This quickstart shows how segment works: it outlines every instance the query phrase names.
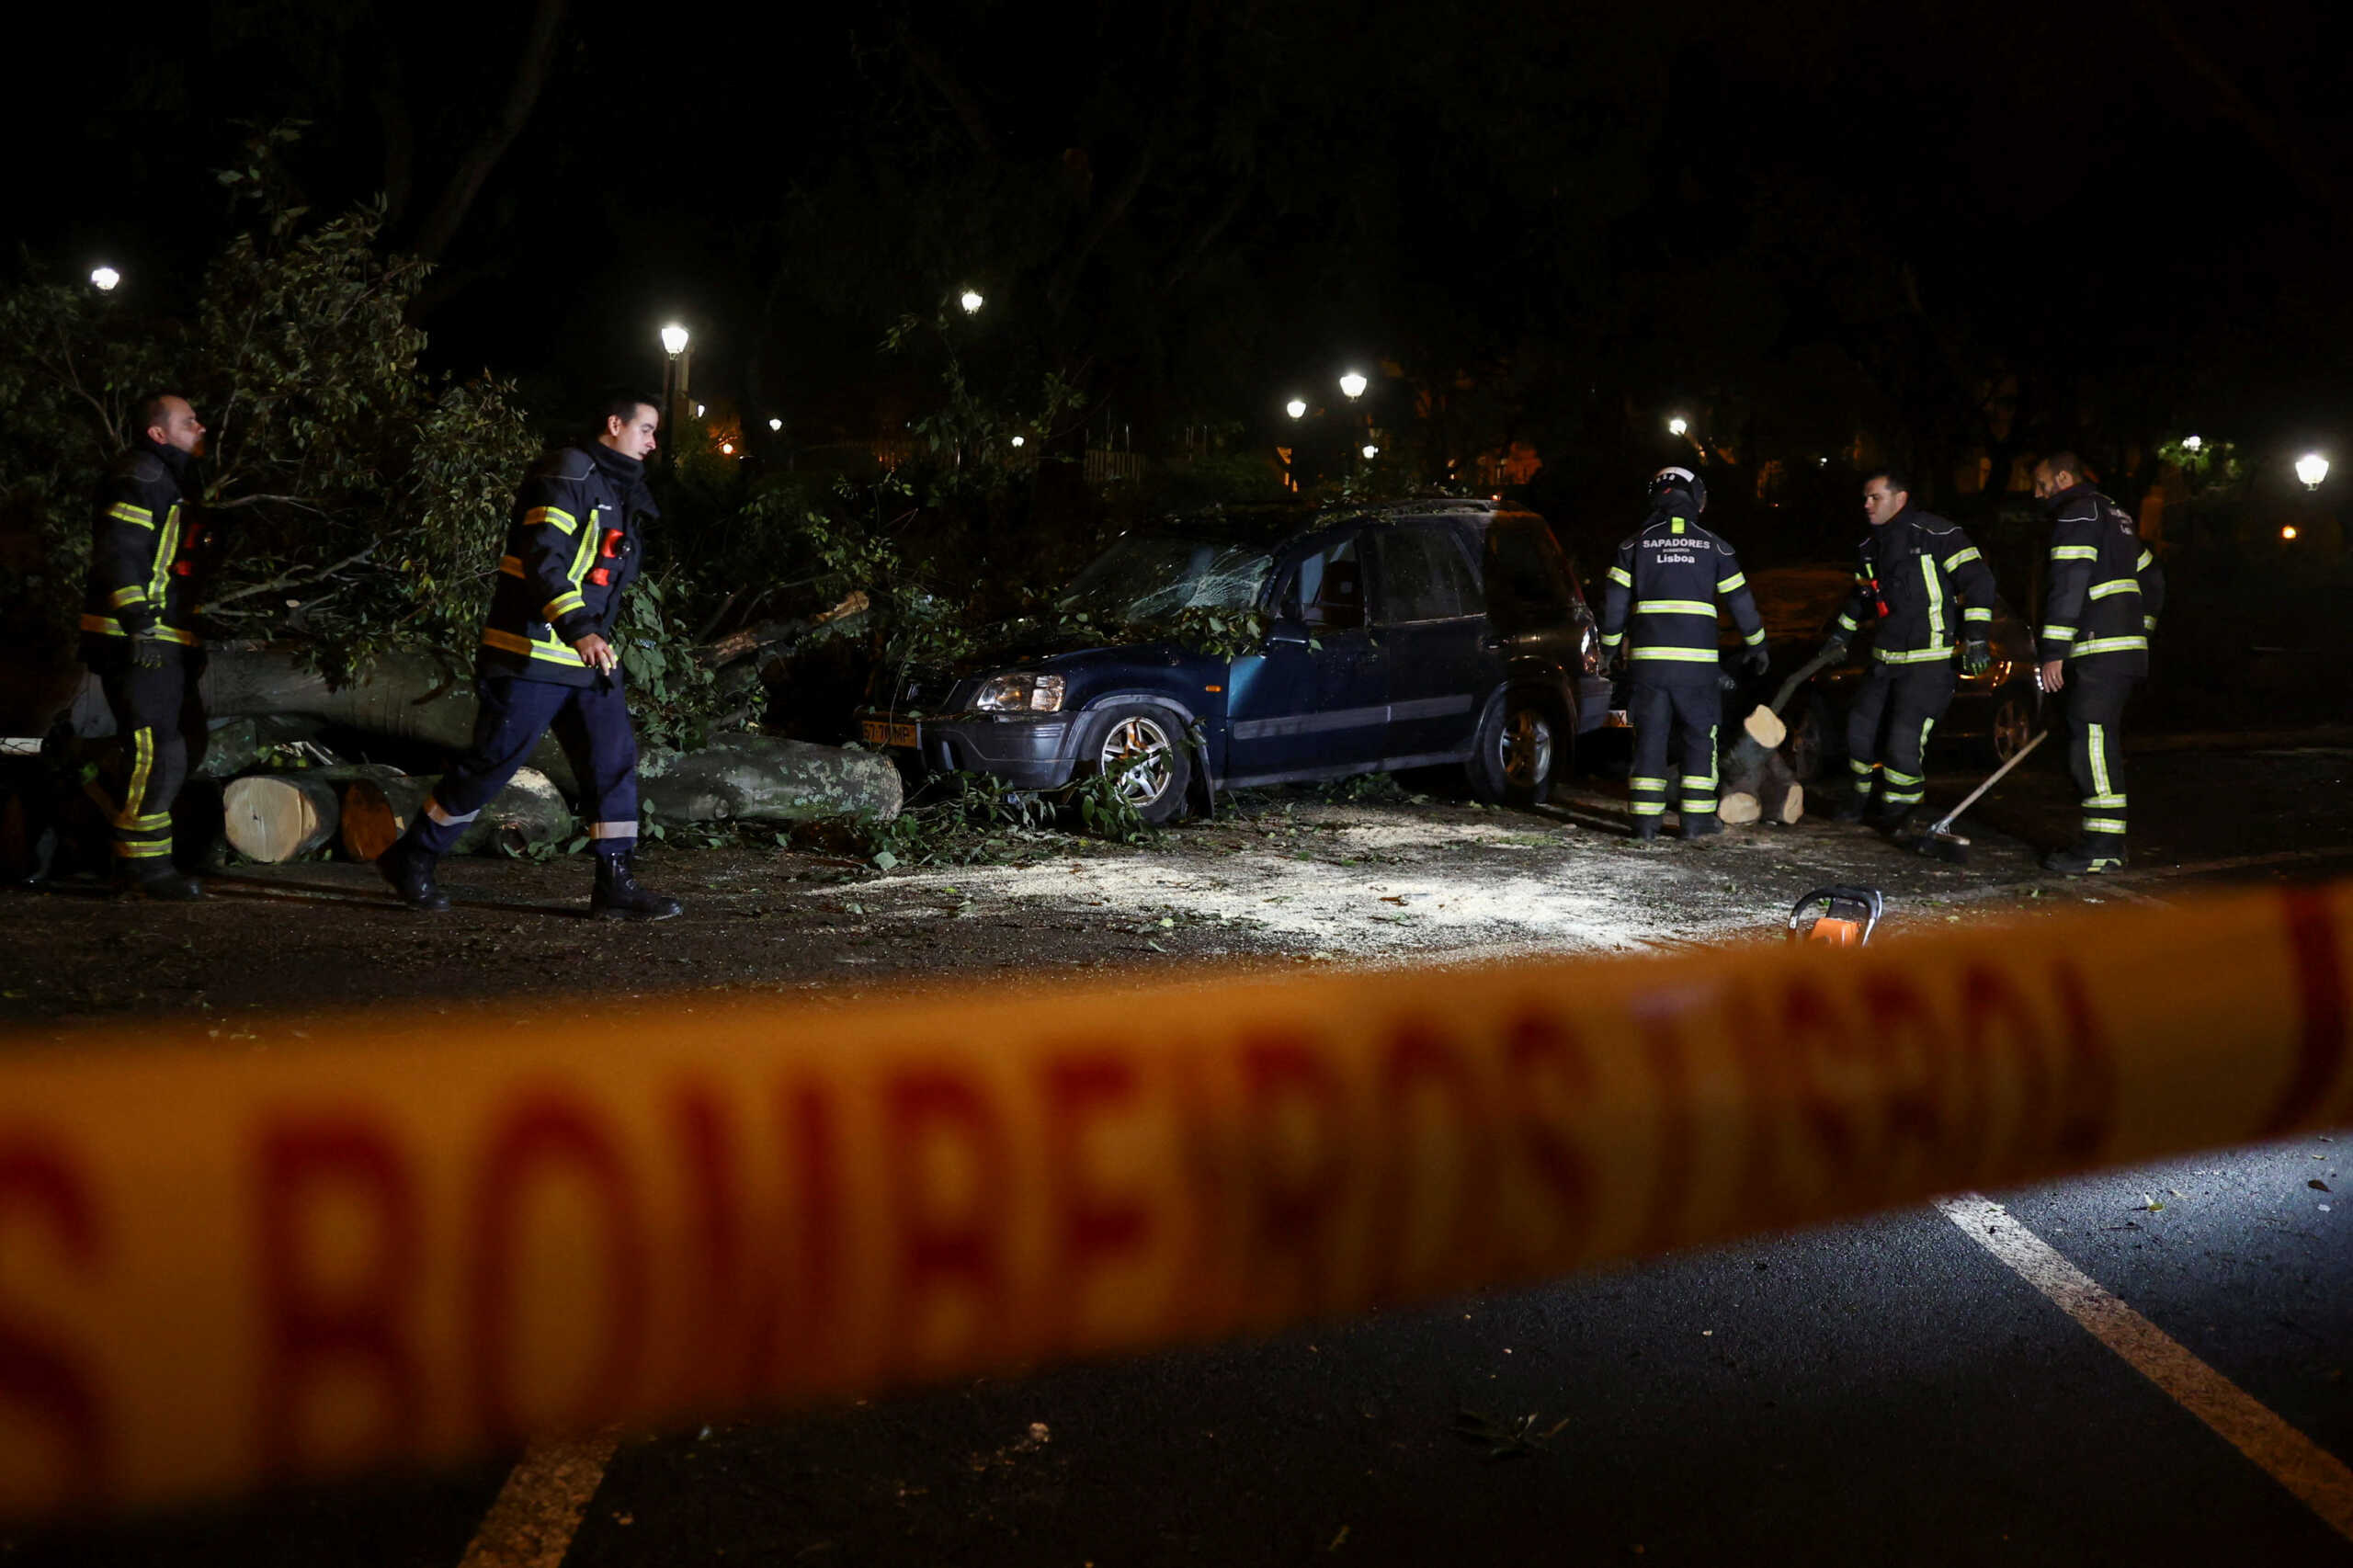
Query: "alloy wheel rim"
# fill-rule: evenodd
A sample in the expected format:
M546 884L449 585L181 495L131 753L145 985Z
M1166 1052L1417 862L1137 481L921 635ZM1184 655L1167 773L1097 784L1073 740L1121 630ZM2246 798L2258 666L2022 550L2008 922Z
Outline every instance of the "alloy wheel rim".
M1551 727L1542 715L1531 708L1516 709L1507 717L1503 734L1503 770L1507 780L1515 786L1532 789L1549 775L1553 743Z
M1167 789L1172 776L1173 744L1166 732L1148 719L1134 716L1115 725L1106 737L1098 757L1101 772L1114 778L1114 788L1123 801L1137 810L1155 802Z
M1994 725L1997 760L2006 761L2023 746L2030 728L2031 721L2023 704L2014 699L2002 703L1996 710Z

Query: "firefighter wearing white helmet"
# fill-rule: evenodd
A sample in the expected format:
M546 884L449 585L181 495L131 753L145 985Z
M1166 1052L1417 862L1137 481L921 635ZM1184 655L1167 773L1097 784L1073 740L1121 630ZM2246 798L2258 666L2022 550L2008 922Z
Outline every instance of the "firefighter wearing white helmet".
M1646 842L1658 836L1670 793L1677 798L1685 839L1719 833L1717 757L1722 700L1718 682L1718 605L1728 610L1745 643L1740 664L1758 675L1768 664L1763 624L1732 546L1698 521L1707 501L1704 482L1690 469L1669 466L1649 482L1650 512L1640 529L1620 545L1610 570L1601 623L1602 645L1623 662L1629 676L1628 712L1635 734L1630 800L1634 838ZM1670 750L1680 758L1680 772L1669 775Z

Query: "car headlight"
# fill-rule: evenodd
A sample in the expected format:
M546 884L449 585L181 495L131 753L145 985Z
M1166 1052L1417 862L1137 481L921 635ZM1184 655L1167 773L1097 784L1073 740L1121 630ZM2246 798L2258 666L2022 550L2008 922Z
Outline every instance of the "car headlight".
M995 711L1048 712L1060 710L1063 700L1064 682L1063 676L1012 673L993 676L982 684L972 702L977 710Z

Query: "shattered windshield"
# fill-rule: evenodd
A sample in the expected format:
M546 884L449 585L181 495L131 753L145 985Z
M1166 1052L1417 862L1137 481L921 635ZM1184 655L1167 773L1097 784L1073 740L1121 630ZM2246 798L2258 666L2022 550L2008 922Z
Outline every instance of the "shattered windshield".
M1119 540L1079 574L1057 603L1065 615L1085 614L1097 622L1149 623L1165 620L1188 608L1241 610L1255 607L1272 562L1267 551L1227 540L1161 533L1132 535Z

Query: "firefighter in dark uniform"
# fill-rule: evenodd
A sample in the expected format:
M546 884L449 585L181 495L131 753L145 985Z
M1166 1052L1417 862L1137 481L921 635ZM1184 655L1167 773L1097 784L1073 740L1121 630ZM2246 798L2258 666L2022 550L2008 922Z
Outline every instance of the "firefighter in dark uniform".
M1651 512L1640 530L1620 544L1610 570L1601 626L1603 646L1622 657L1629 671L1628 715L1634 732L1633 764L1629 784L1634 838L1644 842L1657 837L1672 784L1676 787L1686 840L1718 833L1718 737L1722 700L1718 680L1718 599L1724 601L1746 647L1740 662L1751 674L1762 674L1769 663L1761 619L1731 545L1697 522L1705 506L1705 483L1690 470L1670 466L1650 482ZM1668 773L1671 731L1681 730L1681 774L1671 780Z
M2121 744L2123 710L2133 687L2148 672L2150 641L2163 609L2165 577L2130 515L2091 484L2075 453L2060 452L2041 461L2034 472L2036 494L2052 510L2053 522L2040 648L2042 686L2060 697L2071 768L2081 800L2081 840L2076 846L2053 851L2041 862L2046 869L2079 875L2120 869L2126 861L2127 803Z
M110 781L112 841L118 880L125 891L155 900L191 901L203 896L198 881L178 873L172 863L172 807L191 767L201 758L207 729L197 686L202 671L201 640L196 630L198 595L214 560L207 542L209 525L197 512L193 464L203 450L205 429L184 397L165 393L144 400L137 414L142 427L100 489L81 625L81 657L100 681L122 747Z
M1893 833L1924 797L1925 749L1933 728L1947 711L1956 691L1955 646L1961 672L1974 676L1988 668L1995 586L1991 570L1960 527L1912 506L1909 479L1897 471L1882 470L1866 478L1863 505L1873 528L1859 548L1855 585L1822 652L1843 661L1849 639L1867 624L1872 629L1872 666L1850 710L1847 735L1852 786L1836 818L1849 823L1870 820Z
M652 399L624 393L605 403L599 435L540 457L525 477L515 503L476 668L478 711L472 750L447 771L404 834L377 864L403 903L419 912L443 912L450 902L436 881L435 864L510 779L551 727L582 785L582 812L597 861L590 913L603 918L663 919L681 913L679 902L642 889L634 878L633 857L639 825L636 744L622 686L621 662L611 642L623 596L641 570L643 523L659 515L644 481L644 459L654 449L659 414Z

